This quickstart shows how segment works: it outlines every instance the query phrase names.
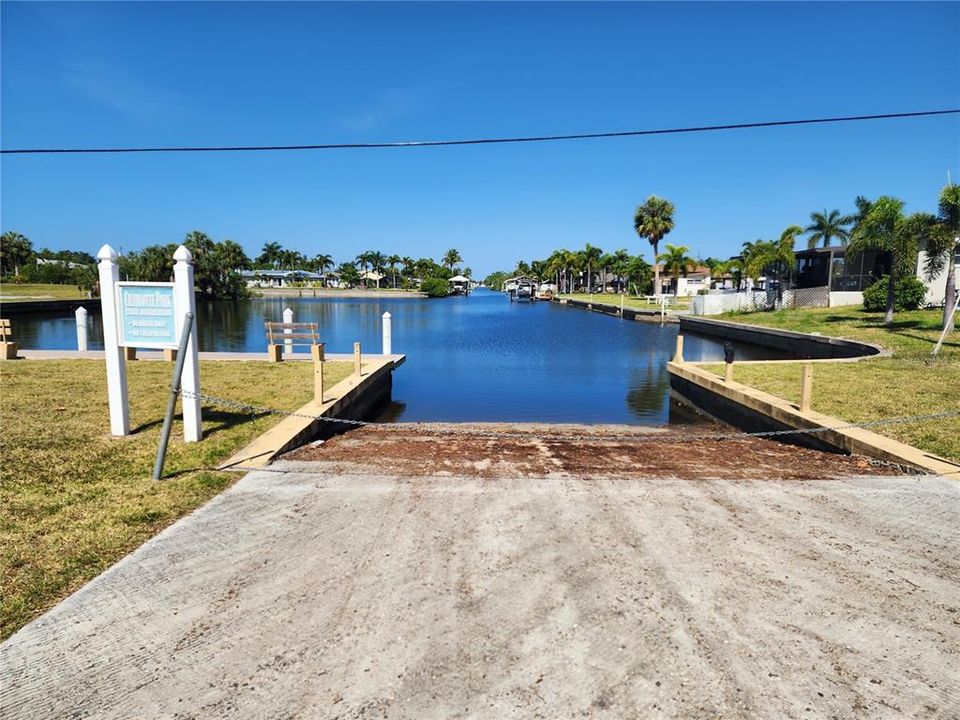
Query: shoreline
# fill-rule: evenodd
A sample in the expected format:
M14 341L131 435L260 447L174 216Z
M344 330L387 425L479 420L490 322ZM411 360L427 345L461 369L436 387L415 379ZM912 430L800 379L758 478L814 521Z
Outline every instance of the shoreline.
M363 289L354 289L344 290L325 288L250 288L251 297L339 297L363 298L376 297L427 298L426 292L388 289L375 290Z

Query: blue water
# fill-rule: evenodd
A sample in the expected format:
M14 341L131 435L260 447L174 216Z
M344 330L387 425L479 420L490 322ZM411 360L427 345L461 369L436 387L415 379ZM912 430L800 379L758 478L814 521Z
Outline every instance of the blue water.
M521 421L596 423L666 424L670 419L669 382L665 366L674 349L678 325L636 322L545 302L511 302L503 294L480 290L470 296L435 300L414 298L260 298L248 301L203 303L197 308L201 350L265 352L264 320L281 320L283 308L292 307L297 322L317 322L328 353L350 353L356 340L369 352L381 352L381 315L388 310L393 317L393 352L407 355L407 362L394 373L394 405L383 418L410 421ZM25 348L76 349L73 317L36 316L16 319L17 334ZM723 358L722 346L715 340L686 335L684 353L687 360L718 360ZM743 345L737 348L738 359L774 357L769 351ZM102 348L100 317L92 314L91 348Z

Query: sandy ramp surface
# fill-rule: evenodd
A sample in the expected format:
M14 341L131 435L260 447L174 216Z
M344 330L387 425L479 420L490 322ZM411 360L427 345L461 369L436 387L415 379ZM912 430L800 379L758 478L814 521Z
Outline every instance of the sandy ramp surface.
M881 477L818 481L694 481L604 478L393 477L304 471L307 463L287 465L300 472L254 472L203 508L182 520L0 646L0 714L5 718L561 718L576 717L955 718L960 712L960 483L931 477Z

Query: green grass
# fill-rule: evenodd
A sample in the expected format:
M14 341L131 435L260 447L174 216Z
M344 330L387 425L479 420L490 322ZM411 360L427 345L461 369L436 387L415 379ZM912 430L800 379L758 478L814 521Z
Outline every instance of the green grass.
M557 295L556 297L594 303L602 303L618 307L620 306L621 298L620 294L610 293L591 294L583 293L566 293ZM629 308L651 310L659 310L659 305L649 302L643 298L634 297L626 294L623 298L623 305ZM688 297L675 298L669 295L667 309L678 309L682 310L689 309L692 299Z
M171 364L152 361L128 362L132 434L122 439L109 436L104 362L89 360L53 360L49 361L8 361L0 364L0 427L0 637L4 638L91 579L172 522L218 494L238 476L212 469L279 420L275 415L254 416L204 406L204 441L185 445L178 417L173 429L163 482L150 479L169 387ZM221 397L291 410L312 399L312 363L200 362L203 391ZM330 361L325 367L328 388L351 373L352 363Z
M940 312L928 310L897 313L892 328L884 327L882 313L866 313L857 307L788 310L764 313L725 315L722 319L732 321L866 341L893 350L893 357L870 359L854 363L818 363L814 365L813 409L852 422L960 409L960 331L949 335L936 362L930 361L930 353L940 334ZM879 426L876 431L936 454L960 461L960 422L959 418L902 425ZM738 364L735 368L735 380L794 402L799 402L800 363ZM722 375L722 365L712 365L707 368Z
M16 302L58 299L84 299L87 295L74 285L42 284L25 284L4 283L0 285L0 302Z

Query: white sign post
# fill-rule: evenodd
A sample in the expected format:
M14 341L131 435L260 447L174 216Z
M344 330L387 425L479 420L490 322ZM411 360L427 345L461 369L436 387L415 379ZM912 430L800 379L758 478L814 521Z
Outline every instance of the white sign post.
M200 392L197 323L194 319L184 359L182 382L182 391L187 395L181 395L185 442L199 442L202 438L202 425ZM174 253L174 280L178 322L189 312L196 318L196 312L194 286L194 271L191 252L181 244Z
M116 285L119 281L119 271L116 252L108 245L103 245L97 256L100 261L98 265L106 365L109 409L111 433L115 436L127 436L130 430L128 394L125 355L119 343L117 320L117 304Z
M106 244L98 253L105 353L107 361L108 389L112 435L129 435L129 408L124 347L162 349L177 348L180 343L184 317L189 313L196 318L192 258L185 246L180 246L174 254L174 283L120 282L116 253ZM185 394L182 398L184 437L186 442L200 441L202 434L196 323L194 319L183 363L182 388Z

